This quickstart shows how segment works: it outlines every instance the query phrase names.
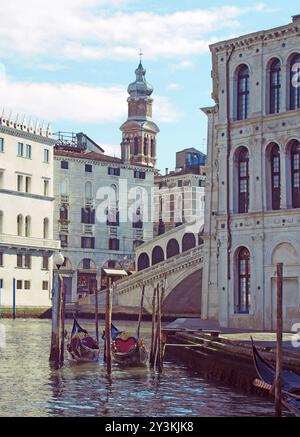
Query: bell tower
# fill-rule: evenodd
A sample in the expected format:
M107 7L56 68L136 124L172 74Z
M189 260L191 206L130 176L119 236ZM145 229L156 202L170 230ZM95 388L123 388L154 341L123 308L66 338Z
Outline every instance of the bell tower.
M128 86L128 92L129 96L127 100L128 104L128 114L127 121L119 128L122 132L121 152L121 156L124 163L139 164L155 167L156 159L156 137L159 130L158 126L152 121L152 108L153 100L151 96L153 92L153 88L145 79L146 70L144 69L141 60L135 72L136 76L136 80Z

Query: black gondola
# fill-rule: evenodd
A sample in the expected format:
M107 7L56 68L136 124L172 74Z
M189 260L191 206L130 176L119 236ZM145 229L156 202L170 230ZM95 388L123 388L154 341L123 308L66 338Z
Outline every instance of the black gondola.
M68 356L69 360L75 362L79 363L84 362L93 362L98 360L100 351L97 342L89 335L88 331L81 327L75 318L74 319L73 326L70 337L70 341L67 345Z
M296 416L300 418L300 376L295 373L291 371L284 370L281 375L282 389L282 404L291 412ZM252 348L254 364L258 375L261 381L255 381L255 385L271 392L274 384L276 373L276 368L262 358L257 349L254 343L251 337L252 344Z

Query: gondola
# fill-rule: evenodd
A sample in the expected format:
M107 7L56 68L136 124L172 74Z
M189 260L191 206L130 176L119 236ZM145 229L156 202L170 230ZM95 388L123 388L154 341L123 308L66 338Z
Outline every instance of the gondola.
M300 417L300 376L295 373L291 371L284 370L281 375L282 389L282 404L293 414L298 417ZM260 379L259 380L255 380L254 385L258 387L268 391L272 394L275 379L276 371L275 367L263 359L259 353L251 337L252 344L252 348L254 364L258 375Z
M70 340L67 346L68 357L71 362L83 363L86 362L93 362L98 361L100 352L99 347L96 341L89 335L88 331L82 328L79 324L75 318L74 319L73 326L70 337Z
M124 331L120 331L112 324L112 328L111 339L112 357L115 363L125 367L130 366L146 366L148 359L148 353L145 347L143 339L139 339L129 335Z

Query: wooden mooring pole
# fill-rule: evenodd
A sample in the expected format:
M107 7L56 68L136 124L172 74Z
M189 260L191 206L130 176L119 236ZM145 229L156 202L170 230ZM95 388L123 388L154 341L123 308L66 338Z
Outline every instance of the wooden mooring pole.
M50 355L49 360L53 363L58 367L59 363L59 347L60 343L59 339L60 335L59 330L59 282L58 271L54 271L53 288L52 316L52 329L51 344Z
M142 288L141 298L140 309L138 322L137 329L137 339L141 338L140 337L140 329L142 318L143 307L144 299L145 289L145 285L143 285Z
M59 274L59 278L60 298L61 302L60 309L60 363L59 361L60 366L63 366L64 362L64 356L65 336L65 304L66 294L64 285L63 281L63 277Z
M96 339L98 346L99 344L99 325L98 318L99 320L98 307L98 295L97 284L95 284L94 292L95 298L95 325Z
M153 367L154 361L154 354L155 334L155 329L156 309L156 288L155 286L153 291L152 306L152 318L151 337L151 344L149 362L151 367Z
M111 346L111 329L112 307L112 301L111 296L112 292L111 287L111 278L109 277L108 283L108 287L106 293L106 302L105 323L105 357L107 373L109 375L111 375L112 367Z
M282 291L283 287L283 264L278 262L277 267L277 334L276 357L276 365L275 388L275 413L276 417L281 417L282 413L282 385L281 381L282 367L282 348L283 326L283 313L282 309L283 305L283 295Z

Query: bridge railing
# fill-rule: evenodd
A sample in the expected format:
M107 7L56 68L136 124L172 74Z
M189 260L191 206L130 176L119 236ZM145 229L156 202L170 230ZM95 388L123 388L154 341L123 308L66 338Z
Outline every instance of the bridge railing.
M185 252L163 261L155 265L142 270L135 273L133 275L119 280L115 285L114 291L118 294L125 292L128 288L132 288L138 284L144 284L150 282L167 273L178 265L182 266L186 263L197 262L201 262L203 255L203 245L200 245Z

